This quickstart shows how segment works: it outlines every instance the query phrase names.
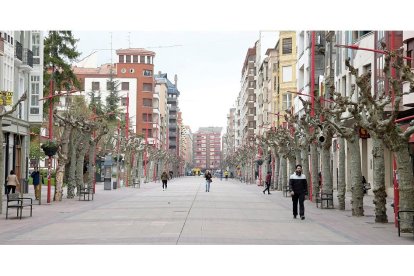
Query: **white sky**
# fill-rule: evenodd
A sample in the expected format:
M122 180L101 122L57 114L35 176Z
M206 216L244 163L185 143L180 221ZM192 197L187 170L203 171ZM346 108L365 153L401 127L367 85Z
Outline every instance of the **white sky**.
M229 110L234 104L240 89L241 72L247 50L254 45L261 35L263 54L268 47L274 47L277 40L276 32L266 32L260 33L259 31L233 32L204 31L200 32L189 31L151 32L131 32L113 31L112 36L113 62L117 62L115 50L121 48L145 48L156 52L156 57L154 63L154 73L161 71L168 74L170 81L174 82L174 73L178 76L178 88L180 92L179 106L183 114L184 123L190 126L194 133L199 127L216 126L223 127L223 132L226 125L226 117ZM107 49L97 51L97 61L98 65L111 62L111 31L75 31L74 36L79 40L77 44L78 49L82 54L80 60L98 49ZM167 46L182 45L174 47Z
M314 0L278 1L274 0L236 1L214 0L199 1L195 0L163 0L149 1L127 0L108 1L96 0L74 0L68 1L44 0L40 1L20 0L16 1L3 1L1 7L0 25L3 30L35 29L40 30L63 29L90 31L102 31L99 36L78 32L74 34L81 39L79 47L86 56L93 48L109 47L109 31L131 30L131 45L137 47L182 44L183 47L159 49L153 49L157 54L155 61L156 70L166 71L172 81L174 74L178 74L178 87L181 92L180 104L185 122L195 131L198 126L224 126L227 112L234 102L240 86L239 82L243 62L248 47L252 47L259 36L259 30L380 29L390 30L395 29L414 30L414 21L407 10L412 1L404 0L389 4L380 2L353 0L342 1ZM409 263L412 255L406 247L340 246L296 246L174 246L136 246L132 247L112 246L63 246L53 247L25 246L26 256L48 256L44 263L52 271L58 271L63 275L73 275L72 269L66 269L67 260L87 259L91 262L80 265L84 274L124 274L134 272L146 275L264 275L289 274L296 275L320 275L314 264L322 263L328 269L340 275L351 275L357 270L361 274L399 275L405 272L405 266L394 266L394 262ZM19 273L38 275L48 270L35 269L39 264L39 258L25 258L23 267L20 258L8 258L20 253L21 248L1 246L1 258L7 260L9 265L4 267L6 275L14 272L13 267L19 266ZM113 47L128 47L126 33L121 33ZM282 263L276 261L294 255L300 262ZM370 265L385 257L388 265L379 266ZM140 33L132 31L165 31L162 36L157 33ZM214 115L214 119L207 119L206 113ZM103 62L108 62L108 56L102 55ZM298 232L291 235L302 235Z

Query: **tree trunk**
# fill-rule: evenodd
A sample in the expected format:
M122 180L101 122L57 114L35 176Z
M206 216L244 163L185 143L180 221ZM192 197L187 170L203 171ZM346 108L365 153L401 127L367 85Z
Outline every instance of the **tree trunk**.
M143 151L139 151L138 153L137 162L137 171L138 185L140 189L141 179L142 181L142 175L141 177L142 173L143 159Z
M338 195L337 195L339 203L339 210L345 210L345 203L346 187L345 176L346 172L345 165L345 150L346 148L345 143L345 139L343 138L338 138L339 142L339 160L338 177L339 181L338 186Z
M274 163L274 168L275 174L273 178L273 189L276 190L278 189L279 178L280 160L280 156L279 154L275 154L274 157L275 162Z
M297 162L296 164L296 160L295 156L291 156L287 159L289 159L289 171L287 171L287 172L289 176L295 172L296 168L295 169Z
M295 150L295 155L296 163L294 164L301 164L302 166L303 169L303 162L304 156L302 160L301 151L302 150Z
M278 187L278 190L281 191L283 190L283 186L286 186L287 184L287 159L282 156L281 158L280 167L280 179Z
M95 178L95 155L96 143L94 138L92 138L90 142L89 148L89 152L88 163L89 161L88 172L89 175L88 180L88 188L92 188L93 186L93 182Z
M79 136L79 131L77 130L72 132L70 143L70 152L69 150L70 158L70 163L69 174L67 192L67 198L69 199L74 198L75 194L74 190L76 186L76 159L78 148L80 143L85 137L81 133Z
M333 183L331 167L331 162L330 151L332 143L332 138L330 137L326 137L326 141L322 148L321 160L322 164L322 192L332 194L333 192Z
M84 176L83 170L84 166L84 160L86 152L87 152L89 143L84 142L79 148L76 162L76 185L78 189L78 193L77 194L79 193L79 189L84 186L83 176ZM86 135L85 134L86 138L82 140L84 141L86 141L90 138L90 134Z
M302 163L299 164L302 164L303 172L306 178L308 183L308 195L310 195L309 190L310 186L309 185L311 183L310 178L311 178L310 175L309 165L308 152L307 147L306 149L302 149Z
M71 134L72 130L71 126L66 125L62 134L61 150L58 154L58 164L56 170L56 185L54 197L54 201L60 201L62 200L63 192L63 183L65 171L65 168L68 161L69 142L69 138Z
M318 162L318 154L317 147L315 143L311 143L310 145L311 157L311 165L312 185L312 200L315 198L319 188L318 187Z
M359 138L357 134L355 133L353 138L347 140L350 154L350 160L351 184L353 188L352 191L352 216L364 216L363 201L362 173L361 168L361 160L360 151Z
M397 164L398 179L399 185L399 210L414 210L414 181L408 148L406 147L399 147L399 151L395 152L395 156ZM401 232L408 232L412 229L408 222L401 222ZM402 218L408 220L408 214L403 214Z
M375 205L375 222L382 223L387 223L388 221L386 210L386 198L387 196L385 188L385 175L384 152L384 146L383 141L374 134L372 139L373 147L372 151L373 157L373 172L374 176L373 187L374 198L373 202Z

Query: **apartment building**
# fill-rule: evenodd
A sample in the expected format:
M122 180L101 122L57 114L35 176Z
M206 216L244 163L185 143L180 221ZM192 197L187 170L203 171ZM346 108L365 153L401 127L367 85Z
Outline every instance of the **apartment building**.
M4 175L6 178L12 168L19 178L27 178L29 166L30 136L29 137L31 123L41 125L43 112L39 99L43 96L43 40L41 32L35 31L22 31L0 30L0 80L1 104L5 110L10 110L13 104L17 102L26 91L27 99L18 106L16 111L2 120L3 140L2 150L4 154ZM0 179L1 183L4 183L5 179Z
M207 169L210 170L217 170L221 168L221 135L222 127L201 127L194 135L194 166L201 169L203 171Z

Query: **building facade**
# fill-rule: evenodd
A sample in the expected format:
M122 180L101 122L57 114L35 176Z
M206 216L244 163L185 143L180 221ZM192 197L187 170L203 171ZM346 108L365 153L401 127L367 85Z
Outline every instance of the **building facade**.
M217 170L221 168L221 135L222 127L201 127L194 135L194 166L201 169L201 171L210 170Z
M5 178L6 178L12 168L19 179L27 178L29 173L30 131L31 123L38 125L42 122L43 111L39 100L43 95L43 40L42 33L37 31L14 31L0 30L0 89L1 93L0 104L6 111L11 109L12 105L18 101L24 93L27 93L27 99L18 106L16 111L9 116L5 117L2 122L3 134L3 144L1 149L4 154L3 167ZM1 185L3 185L5 179L1 179ZM36 50L35 55L32 50Z

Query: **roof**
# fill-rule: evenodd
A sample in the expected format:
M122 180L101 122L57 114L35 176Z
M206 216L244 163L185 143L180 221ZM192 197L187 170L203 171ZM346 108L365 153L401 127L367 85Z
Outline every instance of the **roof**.
M167 85L168 93L173 94L177 94L178 97L180 94L179 90L176 87L168 78L167 75L167 73L162 73L160 74L154 75L155 80L158 81L162 79L164 79L165 80Z
M129 48L125 49L120 49L116 50L116 54L119 55L146 55L155 56L155 52L147 50L143 48Z
M104 64L97 68L91 68L79 67L75 66L72 68L74 73L75 74L79 75L83 74L88 75L109 75L111 72L111 67L114 72L116 71L116 70L115 66L108 63L106 64Z

